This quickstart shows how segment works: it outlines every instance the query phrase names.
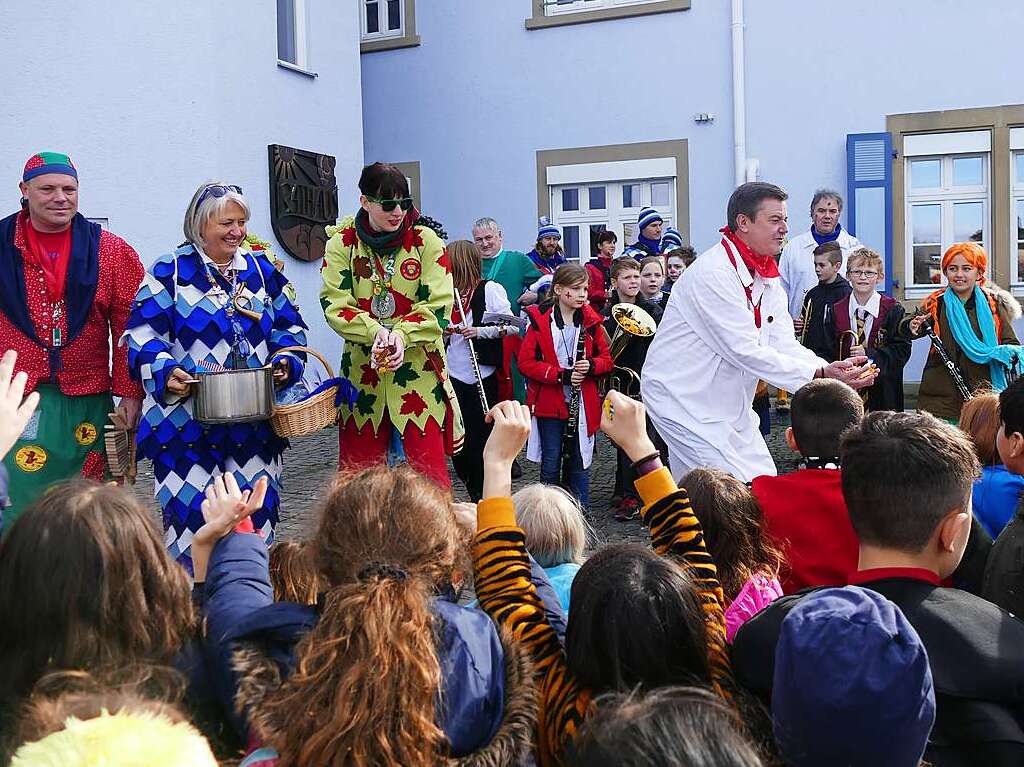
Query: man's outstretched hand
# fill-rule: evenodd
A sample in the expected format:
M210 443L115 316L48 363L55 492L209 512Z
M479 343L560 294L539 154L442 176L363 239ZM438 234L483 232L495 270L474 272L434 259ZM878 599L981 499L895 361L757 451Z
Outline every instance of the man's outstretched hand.
M861 389L871 386L877 378L878 368L873 365L866 356L861 355L834 362L822 369L822 377L835 379L843 382L855 389Z

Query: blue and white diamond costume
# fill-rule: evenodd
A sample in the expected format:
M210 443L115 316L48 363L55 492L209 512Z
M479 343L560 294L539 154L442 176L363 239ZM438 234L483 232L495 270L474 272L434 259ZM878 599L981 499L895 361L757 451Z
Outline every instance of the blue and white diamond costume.
M216 474L232 471L241 489L250 488L263 475L270 483L264 508L253 515L255 529L269 545L278 519L282 454L289 442L273 433L269 421L231 424L203 424L193 418L193 399L166 393L166 383L171 371L179 366L191 375L220 366L231 368L232 348L237 326L248 345L247 367L257 367L279 360L278 349L305 344L305 324L285 290L287 280L262 253L237 250L226 280L206 255L189 243L155 261L140 287L123 339L128 344L128 361L133 377L141 381L146 391L137 437L138 457L152 459L155 478L155 495L162 509L166 545L171 555L191 569L190 547L193 534L203 523L201 505L205 488ZM258 322L235 311L230 298L237 293L241 304L260 315ZM289 353L290 383L301 377L303 365L299 358Z

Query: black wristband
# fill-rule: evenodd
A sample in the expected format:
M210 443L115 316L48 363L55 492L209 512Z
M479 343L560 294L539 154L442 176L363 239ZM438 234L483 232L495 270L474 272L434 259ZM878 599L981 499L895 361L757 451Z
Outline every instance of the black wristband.
M631 464L631 469L636 470L641 465L656 458L661 458L660 452L656 451L639 459L635 461Z

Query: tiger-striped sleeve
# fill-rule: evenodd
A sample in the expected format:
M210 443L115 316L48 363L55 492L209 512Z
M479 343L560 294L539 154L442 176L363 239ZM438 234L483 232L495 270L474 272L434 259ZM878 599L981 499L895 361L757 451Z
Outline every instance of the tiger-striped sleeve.
M676 561L690 572L698 588L706 619L710 674L717 690L724 698L731 699L735 684L727 651L724 613L725 603L714 560L706 548L700 523L693 511L686 491L676 485L668 469L664 467L636 480L635 485L643 501L643 518L650 531L653 547L658 554Z
M515 523L514 507L509 497L483 499L478 506L478 528L473 549L475 590L481 606L497 624L506 628L525 646L535 662L540 690L539 751L541 765L560 765L565 748L574 738L590 706L591 693L579 684L568 669L564 651L553 628L547 622L543 605L530 578L531 570L523 532Z

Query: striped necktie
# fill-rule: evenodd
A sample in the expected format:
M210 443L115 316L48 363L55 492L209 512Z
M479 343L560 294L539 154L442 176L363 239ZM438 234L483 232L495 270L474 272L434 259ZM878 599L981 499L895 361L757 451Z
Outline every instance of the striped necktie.
M864 346L866 345L865 330L866 310L860 308L855 309L856 327L856 334L858 345Z

